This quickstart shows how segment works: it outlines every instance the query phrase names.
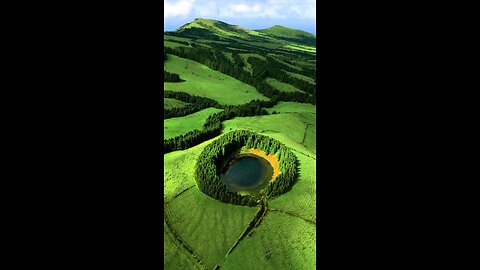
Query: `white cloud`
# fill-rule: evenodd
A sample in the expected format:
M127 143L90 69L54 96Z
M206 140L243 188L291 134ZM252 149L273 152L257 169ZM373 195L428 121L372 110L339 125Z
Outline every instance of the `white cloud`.
M258 4L256 4L252 6L244 4L232 4L228 7L234 12L241 13L258 13L263 11L262 7Z
M195 15L195 17L202 17L204 18L215 17L218 13L217 1L204 1L199 5L194 6L194 10L193 12Z
M185 17L189 15L191 13L195 0L190 0L170 1L164 0L164 18L179 17Z
M164 18L180 17L185 18L188 16L194 17L217 18L215 17L226 18L281 18L316 19L316 0L164 0L165 9Z

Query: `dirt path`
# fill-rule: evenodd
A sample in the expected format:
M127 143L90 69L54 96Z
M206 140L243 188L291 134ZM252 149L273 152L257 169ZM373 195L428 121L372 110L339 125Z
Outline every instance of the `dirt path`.
M309 124L310 123L307 123L304 131L304 134L301 144L305 146L306 147L304 144L305 139L306 137L307 131Z
M316 225L316 221L313 221L302 217L286 211L275 209L270 209L270 211L279 212L287 214L293 217L296 217L304 220L305 221L310 223Z
M262 202L262 206L259 210L255 215L251 221L242 234L232 247L229 250L225 256L224 261L223 259L222 264L234 250L235 248L240 242L242 240L247 236L252 233L255 228L259 226L268 212L268 202L264 199ZM214 269L220 269L220 264L217 264L216 268Z

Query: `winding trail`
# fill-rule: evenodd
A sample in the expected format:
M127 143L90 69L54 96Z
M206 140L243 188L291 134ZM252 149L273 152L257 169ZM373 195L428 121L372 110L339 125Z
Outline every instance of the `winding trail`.
M262 205L261 209L259 209L249 224L239 238L229 250L225 256L224 260L222 261L222 265L228 257L234 250L236 247L240 242L242 240L247 236L253 232L253 230L261 224L264 218L268 212L268 204L267 200L263 199L262 201ZM214 269L220 269L220 264L217 264L216 268Z

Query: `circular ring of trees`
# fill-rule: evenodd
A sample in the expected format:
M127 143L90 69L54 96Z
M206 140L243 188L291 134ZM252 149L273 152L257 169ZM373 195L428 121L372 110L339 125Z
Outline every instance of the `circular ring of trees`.
M263 151L268 155L275 154L277 158L280 174L264 188L260 191L259 195L263 198L267 199L276 197L290 190L298 177L298 161L295 155L285 145L278 141L269 137L245 130L231 131L205 147L199 156L195 169L195 178L198 186L201 191L208 196L223 202L241 205L255 206L259 204L259 200L258 196L243 195L230 191L220 178L221 165L225 158L242 147L249 149L258 149Z

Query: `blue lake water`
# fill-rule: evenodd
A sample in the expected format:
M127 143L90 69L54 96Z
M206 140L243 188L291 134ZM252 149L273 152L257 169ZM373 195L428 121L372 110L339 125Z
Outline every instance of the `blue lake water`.
M269 162L261 157L248 156L244 156L239 158L227 169L225 173L220 175L222 182L226 185L228 189L235 192L244 191L254 193L259 191L267 185L273 174L273 169Z

